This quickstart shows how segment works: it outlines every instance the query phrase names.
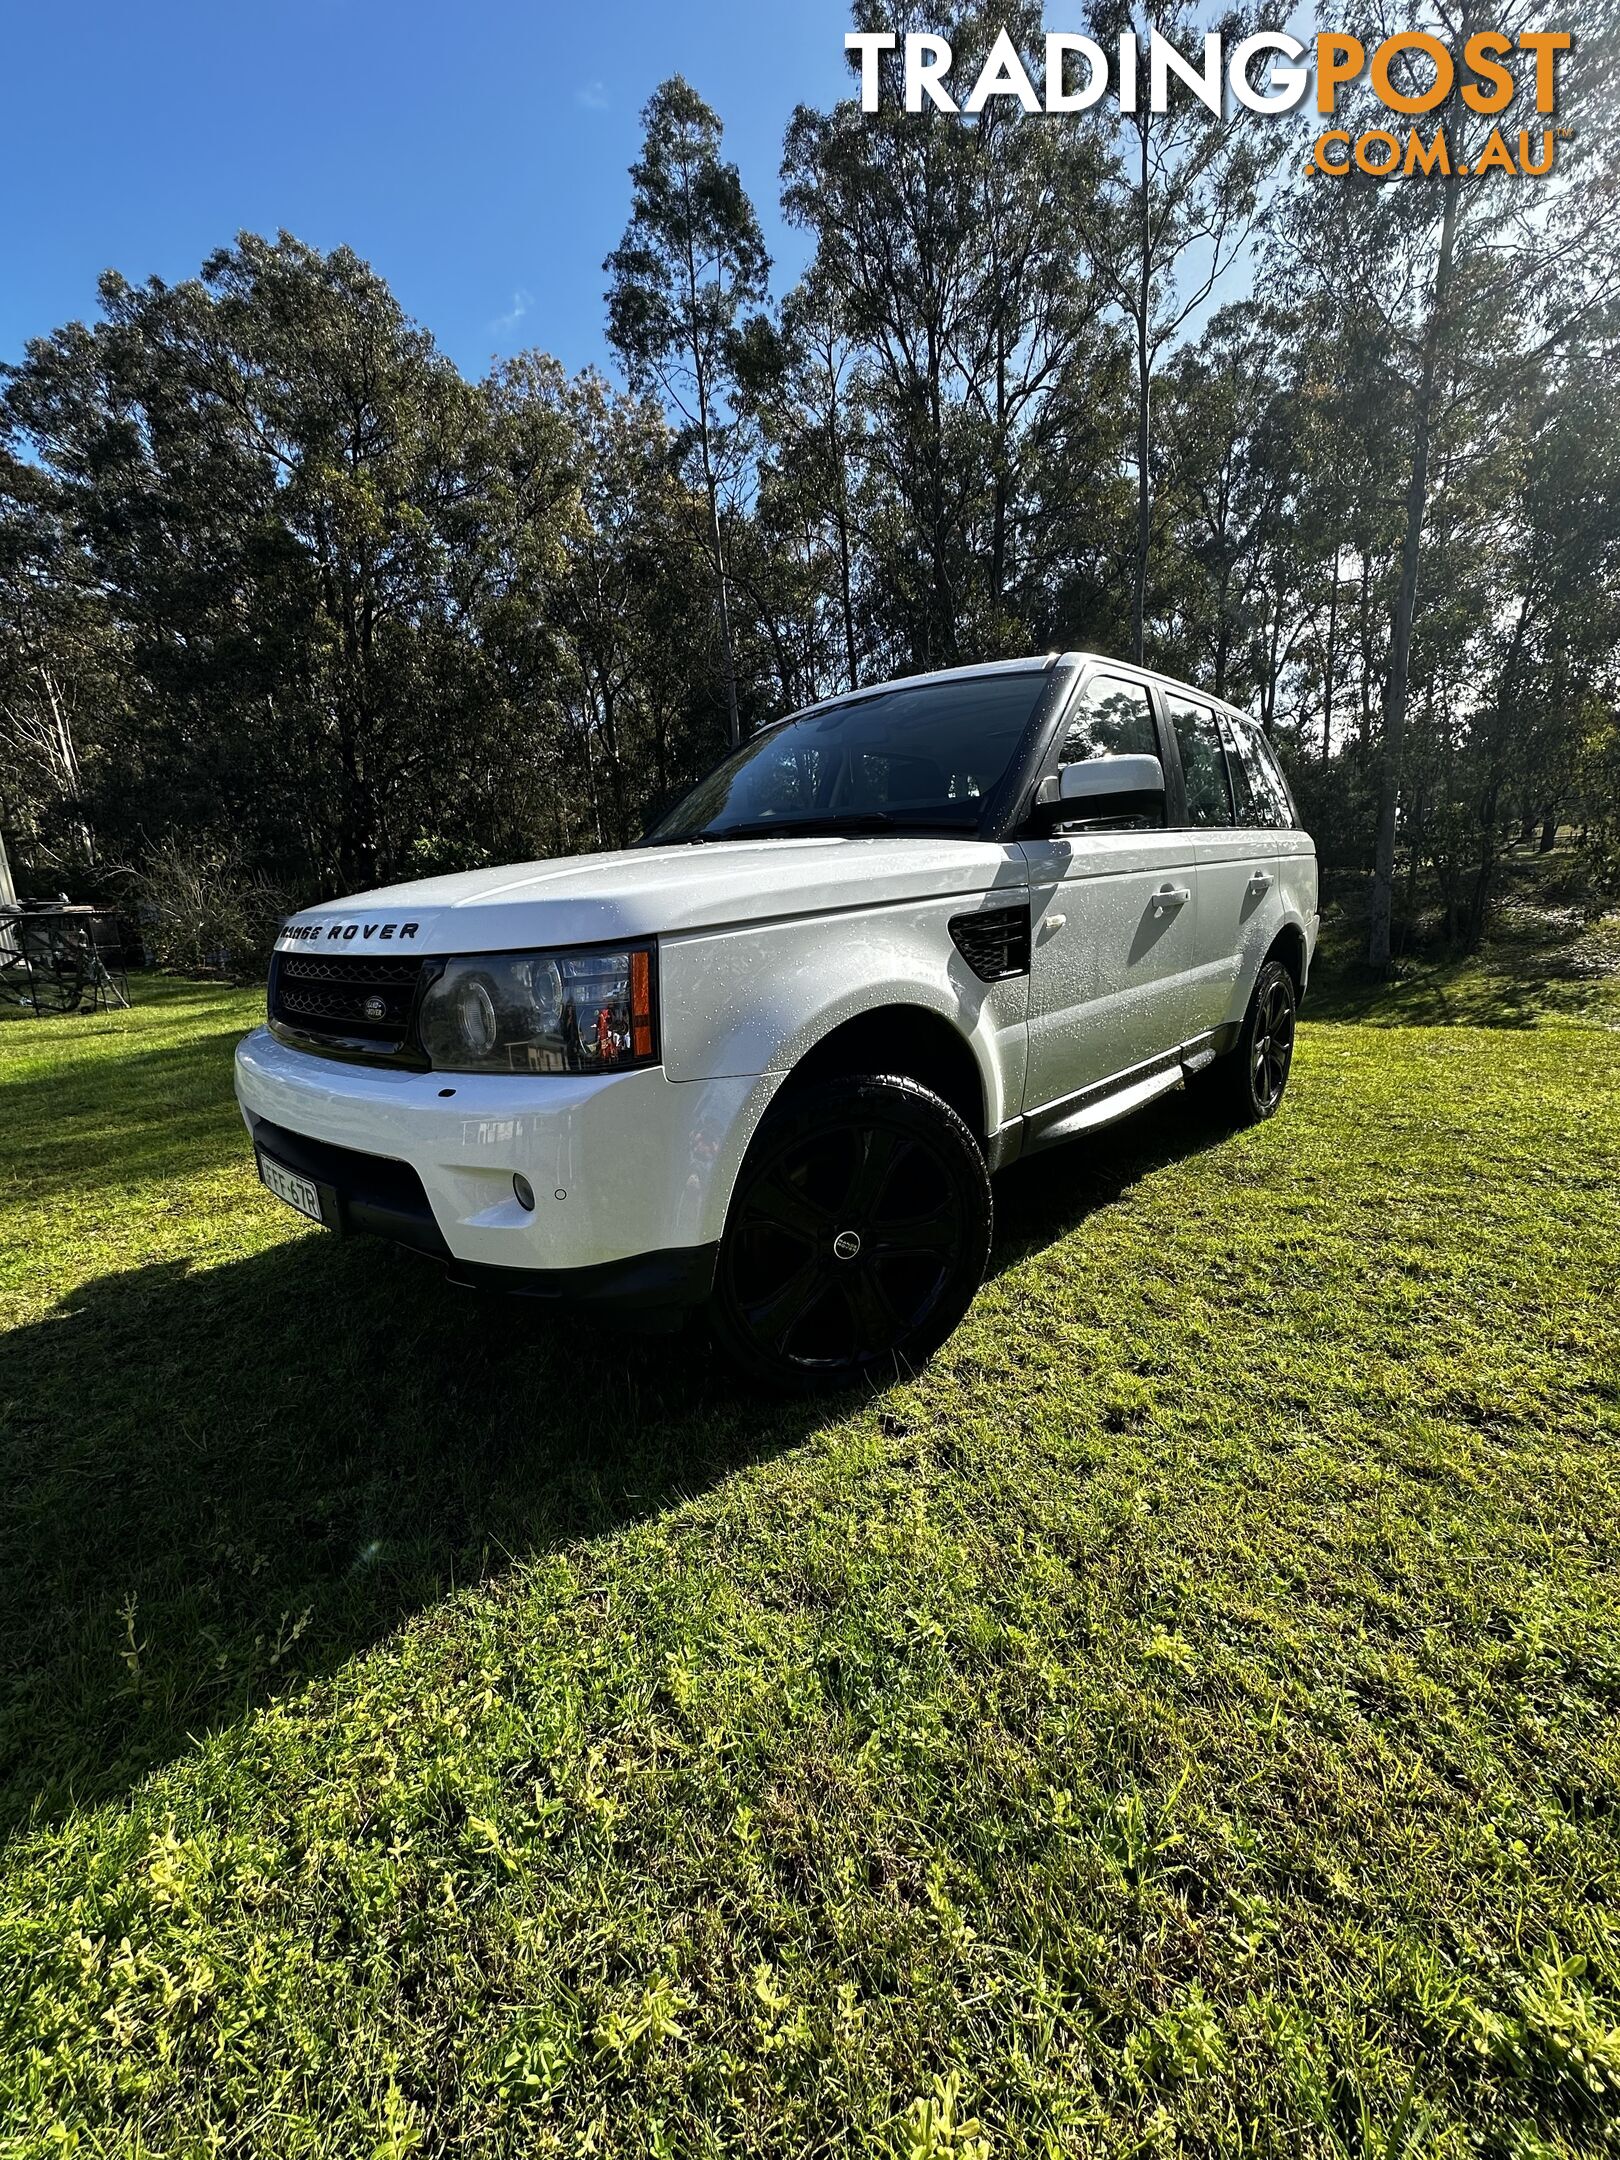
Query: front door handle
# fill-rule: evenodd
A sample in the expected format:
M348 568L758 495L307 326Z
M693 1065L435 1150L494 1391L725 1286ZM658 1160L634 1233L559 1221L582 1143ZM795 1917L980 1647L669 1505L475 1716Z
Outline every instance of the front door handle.
M1189 888L1167 884L1157 889L1153 895L1153 901L1156 912L1163 909L1180 907L1191 899L1191 892Z

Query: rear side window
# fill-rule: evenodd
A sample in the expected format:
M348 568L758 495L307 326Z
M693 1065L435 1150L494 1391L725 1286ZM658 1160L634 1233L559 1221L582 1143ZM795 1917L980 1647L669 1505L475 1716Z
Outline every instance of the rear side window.
M1231 826L1234 821L1233 802L1227 774L1227 762L1214 710L1169 692L1165 700L1179 748L1185 787L1187 824L1197 827Z

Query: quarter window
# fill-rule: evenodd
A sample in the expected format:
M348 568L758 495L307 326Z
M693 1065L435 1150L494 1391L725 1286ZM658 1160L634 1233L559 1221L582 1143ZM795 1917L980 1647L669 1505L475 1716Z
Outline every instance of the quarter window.
M1239 737L1252 778L1259 811L1259 822L1278 829L1292 828L1297 821L1292 800L1274 750L1262 730L1252 722L1246 720L1238 723Z
M1169 693L1165 698L1181 756L1188 825L1203 827L1230 826L1234 821L1233 804L1220 732L1214 710Z
M1255 784L1258 777L1251 759L1245 760L1243 739L1233 716L1223 712L1218 715L1226 761L1228 780L1233 798L1236 824L1243 827L1267 826L1271 821L1268 807Z

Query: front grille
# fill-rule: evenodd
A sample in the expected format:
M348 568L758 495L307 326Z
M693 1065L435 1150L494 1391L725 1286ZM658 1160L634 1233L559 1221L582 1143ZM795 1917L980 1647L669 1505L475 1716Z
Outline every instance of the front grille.
M414 1004L424 962L417 958L395 958L382 955L282 953L273 958L268 995L269 1019L300 1035L331 1043L335 1047L370 1048L383 1055L399 1051L409 1039Z
M983 981L991 982L1029 973L1031 945L1030 916L1028 906L1009 906L958 916L949 923L951 937L975 974Z

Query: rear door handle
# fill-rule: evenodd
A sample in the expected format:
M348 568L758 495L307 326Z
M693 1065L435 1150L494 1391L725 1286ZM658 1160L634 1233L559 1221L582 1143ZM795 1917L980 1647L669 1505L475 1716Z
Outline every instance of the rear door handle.
M1249 883L1250 889L1260 892L1268 890L1272 882L1271 876L1263 871L1256 871L1251 876Z

